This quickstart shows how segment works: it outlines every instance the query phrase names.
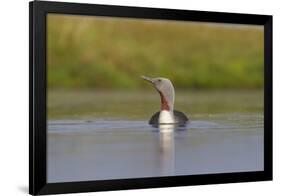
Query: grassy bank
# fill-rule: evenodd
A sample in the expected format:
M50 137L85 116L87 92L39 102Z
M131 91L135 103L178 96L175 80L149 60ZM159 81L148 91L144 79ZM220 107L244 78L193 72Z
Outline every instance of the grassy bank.
M111 19L92 17L70 16L48 15L48 46L47 50L48 54L47 64L48 68L48 87L52 89L57 88L79 88L121 89L146 88L146 83L139 79L140 75L169 77L177 88L261 88L263 84L263 28L256 26L238 26L196 23L168 22L147 20Z
M160 105L160 99L158 94L154 90L148 91L108 91L72 90L62 91L52 90L48 92L48 119L109 119L147 119L155 112L159 111ZM211 115L216 114L228 114L243 113L247 114L252 113L259 113L263 111L263 91L259 90L195 90L190 91L177 91L175 101L175 108L184 112L193 119L197 119L207 118Z

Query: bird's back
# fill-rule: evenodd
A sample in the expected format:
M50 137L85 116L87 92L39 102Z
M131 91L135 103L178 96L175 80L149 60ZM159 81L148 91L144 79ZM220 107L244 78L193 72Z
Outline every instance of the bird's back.
M186 124L189 120L186 115L182 112L175 110L174 111L175 124L177 124L179 126L185 126ZM149 121L149 124L155 126L157 126L159 123L159 119L160 111L153 114L153 115Z

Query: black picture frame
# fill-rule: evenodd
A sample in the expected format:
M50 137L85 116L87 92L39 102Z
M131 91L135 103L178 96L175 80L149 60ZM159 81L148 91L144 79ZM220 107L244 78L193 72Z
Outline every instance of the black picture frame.
M29 2L29 37L30 71L29 118L30 129L29 132L29 193L33 195L42 194L72 193L98 191L133 189L145 188L164 187L226 183L260 181L272 180L272 15L261 15L197 11L135 7L71 3L36 1ZM46 15L49 13L55 13L81 15L106 16L119 17L174 20L187 21L198 21L224 23L255 24L264 26L264 127L264 171L214 174L162 177L137 178L133 179L104 180L94 181L55 183L47 183L46 178L46 114L46 41Z

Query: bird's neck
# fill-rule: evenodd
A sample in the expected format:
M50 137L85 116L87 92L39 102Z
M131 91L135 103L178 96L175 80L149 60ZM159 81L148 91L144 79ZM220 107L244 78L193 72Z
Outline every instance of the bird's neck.
M161 100L161 111L166 111L173 112L174 102L174 94L173 92L168 94L167 93L165 94L160 91L159 92Z
M169 95L168 96L159 91L161 99L161 109L159 119L159 123L162 124L173 123L175 122L174 117L173 109L174 101L174 95L173 93Z

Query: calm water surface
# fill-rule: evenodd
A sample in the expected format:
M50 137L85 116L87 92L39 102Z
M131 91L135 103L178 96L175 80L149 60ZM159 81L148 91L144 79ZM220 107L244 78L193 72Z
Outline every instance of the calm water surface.
M147 114L151 109L140 110L138 105L136 110L127 111L127 119L124 111L120 112L120 116L116 115L119 105L114 107L114 112L109 111L90 114L88 110L78 106L77 100L72 101L77 104L77 111L75 103L70 115L51 110L48 123L48 139L47 176L48 182L56 182L79 181L147 177L179 175L185 175L263 170L263 116L261 110L262 97L258 97L259 93L248 93L248 95L242 94L242 101L239 108L235 100L233 104L219 103L225 107L216 109L211 103L219 105L214 97L209 96L209 100L201 98L201 102L196 98L189 97L189 102L179 96L179 104L184 112L187 107L192 108L188 116L192 119L186 128L174 128L168 127L154 128L148 125L147 121L151 114ZM70 110L65 102L72 102L59 97L50 97L48 109L60 107L63 112ZM102 99L102 94L92 99L99 100L99 104L88 107L97 107L95 111L99 111L100 104L106 104L107 99ZM159 130L174 129L174 132L163 132ZM131 102L124 103L118 102L126 108ZM145 103L149 103L148 99L154 98L143 98ZM89 102L94 100L88 98ZM235 112L225 112L231 110Z

